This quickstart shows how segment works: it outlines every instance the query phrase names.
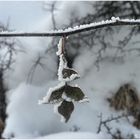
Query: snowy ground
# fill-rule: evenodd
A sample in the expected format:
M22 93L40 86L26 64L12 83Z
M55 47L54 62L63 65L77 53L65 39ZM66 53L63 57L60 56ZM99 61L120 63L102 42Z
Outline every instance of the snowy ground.
M46 139L96 139L94 138L99 139L105 138L104 137L104 135L99 134L101 135L99 135L88 132L61 132L63 133L54 134L43 137L40 138L43 139L41 138Z
M112 115L117 116L123 112L117 112L112 108L110 108L107 98L111 96L123 83L129 82L135 85L140 93L140 75L139 71L140 67L139 63L140 61L140 57L135 53L130 53L126 54L125 58L112 63L112 60L107 58L102 62L100 64L100 68L98 72L97 68L93 64L95 60L95 56L93 54L93 50L82 49L80 55L76 59L73 66L79 73L81 76L81 78L71 83L73 84L71 85L78 84L87 96L89 97L90 101L89 103L75 103L75 109L68 123L64 123L60 122L60 116L53 113L53 105L38 105L38 101L44 97L50 87L54 87L58 84L58 80L54 79L57 69L57 63L55 53L53 55L43 56L46 58L41 61L44 65L43 70L40 66L35 70L31 84L28 80L28 75L33 63L36 59L38 55L42 55L45 47L51 42L51 39L42 39L32 38L26 39L24 38L20 41L24 44L25 53L19 53L16 57L16 62L13 66L15 70L6 74L6 82L9 86L10 90L7 94L8 102L8 106L7 111L8 117L6 121L6 127L3 134L4 137L8 138L13 136L17 138L86 138L111 138L104 128L103 128L101 133L97 134L97 132L99 125L100 119L98 116L102 113L104 119L106 119ZM68 24L70 19L69 17L71 12L76 11L77 15L76 16L80 18L91 12L89 5L88 4L88 8L81 2L71 2L71 6L65 2L61 6L61 12L56 13L56 20L59 27L63 27L63 24ZM121 119L120 122L111 122L112 132L114 132L118 129L120 129L124 137L128 135L130 132L134 134L136 138L140 138L140 134L139 130L134 127L125 119ZM43 20L39 26L37 30L48 30L52 28L50 18L47 23ZM78 7L84 7L86 10L82 10ZM112 52L106 53L111 56ZM132 117L129 119L133 121ZM134 47L140 47L138 45ZM77 131L79 132L72 132Z

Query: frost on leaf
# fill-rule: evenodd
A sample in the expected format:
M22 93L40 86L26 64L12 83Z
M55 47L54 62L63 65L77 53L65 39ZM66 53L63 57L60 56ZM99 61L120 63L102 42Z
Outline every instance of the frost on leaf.
M66 96L65 91L62 95L62 99L66 101L71 102L72 100L72 99Z
M53 91L50 96L50 97L48 101L50 103L54 103L62 100L62 97L61 99L64 89L64 87L62 87L58 89Z
M52 103L56 103L62 100L61 96L62 96L64 89L65 83L61 82L61 83L56 86L57 87L50 88L48 92L47 91L47 95L42 99L44 100L39 101L39 104Z
M64 100L58 108L58 112L65 118L65 122L67 122L69 119L74 109L74 105L73 102L68 102Z
M82 90L78 87L74 87L67 85L65 88L65 92L66 96L70 98L75 101L79 101L84 99L85 96Z
M80 78L79 74L74 70L69 68L64 68L62 71L63 78L66 79L74 80L75 79Z
M62 55L58 56L60 57L59 62L60 60L59 64L58 73L58 79L59 81L63 81L63 77L62 73L63 69L67 67L67 62L64 56Z

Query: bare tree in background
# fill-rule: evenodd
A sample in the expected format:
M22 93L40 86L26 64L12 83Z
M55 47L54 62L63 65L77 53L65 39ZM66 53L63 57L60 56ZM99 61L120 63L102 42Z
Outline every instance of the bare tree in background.
M16 51L15 46L15 40L12 38L0 38L0 138L2 138L2 136L1 135L3 131L5 126L6 114L6 92L8 89L8 88L4 83L4 74L7 70L11 69L11 65L14 61L13 60L13 56ZM0 24L0 32L3 31L8 31L8 25L6 26L1 23Z
M73 36L69 37L69 41L67 43L66 41L67 49L66 47L67 54L68 66L71 68L75 59L80 53L79 51L82 46L87 47L87 49L93 49L94 46L98 45L99 49L98 48L98 52L94 53L95 52L92 53L96 56L96 60L94 64L99 70L99 63L106 58L104 58L105 51L110 49L115 50L115 55L111 58L111 61L116 61L122 59L125 54L126 53L135 51L140 52L140 48L134 48L127 49L128 44L135 35L139 34L140 27L139 26L135 26L133 27L126 27L129 31L126 36L119 40L117 45L115 45L108 40L108 39L112 40L114 34L121 31L122 27L104 27L106 28L91 31L73 35ZM74 16L74 10L71 14L70 24L68 25L62 25L65 27L70 27L78 25L87 24L94 22L97 22L103 20L109 19L114 16L115 17L134 19L139 19L140 17L140 2L138 1L98 1L94 2L84 2L82 3L87 4L93 7L93 12L92 12L84 17L81 18ZM55 13L58 9L56 0L51 2L44 2L43 5L43 9L47 12L51 14L53 29L57 29L57 24L55 18ZM57 41L54 37L52 40L52 44L50 45L54 46L54 49L49 49L50 50L55 50L55 48L57 44ZM132 42L132 46L136 43L140 43L140 42ZM46 52L48 52L48 49L47 50Z
M99 50L98 48L98 52L94 53L92 53L96 56L96 60L94 64L98 69L99 67L99 62L100 62L105 59L104 56L106 50L112 49L116 51L116 52L113 58L112 56L112 61L117 61L115 60L120 59L120 56L124 56L125 53L130 52L136 51L140 53L139 48L134 48L133 46L131 49L127 49L127 45L131 40L134 36L139 34L140 28L139 26L129 27L124 27L128 28L128 32L125 37L124 37L120 40L119 40L117 45L112 44L110 40L112 40L112 38L115 33L119 33L123 28L123 27L119 26L121 27L104 27L106 28L87 32L74 35L69 38L69 42L67 42L67 44L69 51L67 51L69 66L71 67L75 59L79 54L79 48L85 46L83 47L87 47L87 49L91 49L98 44ZM79 19L79 18L72 15L70 21L71 21L70 25L65 25L66 27L71 26L86 24L103 20L110 19L114 16L115 17L134 19L139 19L140 17L140 2L138 1L100 1L96 2L85 2L83 3L88 4L93 7L93 11L92 14L89 14L84 17ZM136 42L133 42L132 45L135 44Z
M49 2L44 2L43 5L43 10L47 12L51 15L52 27L53 30L57 30L57 25L55 17L55 12L59 10L57 7L57 1L51 1ZM47 53L53 50L57 51L55 50L58 40L54 37L52 38L51 47L45 51Z
M32 64L32 66L28 74L27 81L27 83L32 83L33 81L33 77L35 72L38 66L39 67L40 67L45 70L44 68L46 65L42 63L43 59L47 59L47 55L50 54L54 54L56 52L57 44L58 39L57 39L54 37L52 37L52 40L50 46L47 46L47 48L44 53L40 55L39 53L37 57L36 55L36 59ZM55 18L55 12L58 11L57 4L57 2L56 1L52 1L48 2L46 1L44 2L43 3L43 10L50 14L52 22L52 29L55 30L57 29L57 26ZM52 71L51 69L52 72L56 73L56 71ZM51 70L47 67L48 70L50 71ZM58 76L56 75L54 78L55 78Z
M52 24L53 26L53 30L56 30L57 29L56 26L55 13L58 9L56 5L58 3L56 1L53 1L49 2L44 2L43 5L43 10L44 10L50 13L51 14Z
M128 134L124 137L122 134L121 130L117 129L116 130L112 132L112 126L111 128L109 124L114 121L114 122L118 122L117 123L122 119L126 119L127 122L131 124L130 120L129 119L129 115L124 113L122 113L122 114L115 117L111 115L112 116L106 119L103 119L103 115L101 113L98 117L100 118L100 120L97 132L98 133L102 132L103 127L104 128L110 136L114 139L133 139L135 138L134 134L128 133L130 134Z

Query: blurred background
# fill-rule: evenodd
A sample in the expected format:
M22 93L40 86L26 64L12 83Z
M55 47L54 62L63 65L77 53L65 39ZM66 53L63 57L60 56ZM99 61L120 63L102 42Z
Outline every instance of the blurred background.
M7 138L48 138L50 134L52 138L68 137L67 133L76 132L69 138L82 138L85 132L85 138L140 138L139 128L140 128L139 110L140 104L139 100L140 90L140 75L139 71L140 67L140 26L120 26L108 27L98 29L69 36L66 42L66 57L68 62L68 66L77 70L82 77L70 84L78 84L84 92L90 98L90 103L79 104L75 103L75 110L67 124L60 122L60 116L53 113L53 105L38 105L38 101L44 97L50 87L54 87L59 83L57 79L58 59L56 55L57 47L60 37L32 37L0 38L0 137ZM46 32L51 30L64 29L75 26L110 19L113 17L120 17L120 19L140 19L140 1L52 1L0 1L0 31L33 32ZM57 136L55 133L61 133ZM126 113L125 118L123 113ZM102 127L105 123L107 125Z

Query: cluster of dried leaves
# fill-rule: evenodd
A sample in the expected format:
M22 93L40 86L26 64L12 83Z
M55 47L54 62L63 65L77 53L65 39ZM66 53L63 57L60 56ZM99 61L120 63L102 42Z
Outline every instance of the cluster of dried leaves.
M133 126L134 126L138 128L139 130L140 128L140 108L139 110L140 106L140 98L139 98L137 89L131 84L129 83L125 83L127 84L122 85L118 90L113 97L109 98L108 100L110 104L110 106L115 108L115 110L122 110L127 111L128 114L134 117L135 121L134 119Z
M70 82L81 77L79 75L74 69L68 67L67 65L67 61L65 55L65 45L64 43L65 39L64 37L60 39L58 46L58 52L56 53L59 57L60 59L58 71L58 80L60 81L60 85L53 88L50 88L47 94L46 98L44 98L44 102L42 103L48 103L52 104L57 105L57 111L61 116L66 123L69 119L71 115L74 110L74 102L81 102L88 101L87 98L81 89L77 85L73 86L70 85Z

